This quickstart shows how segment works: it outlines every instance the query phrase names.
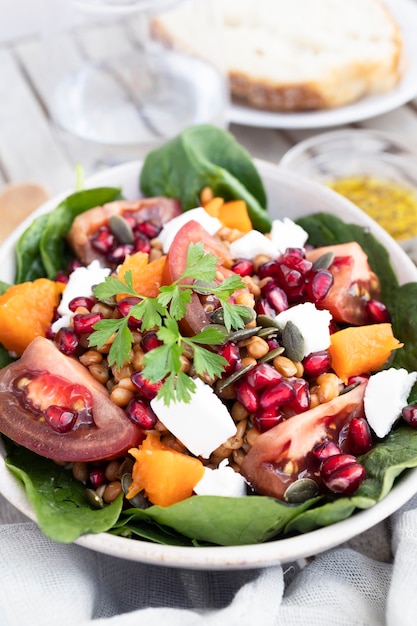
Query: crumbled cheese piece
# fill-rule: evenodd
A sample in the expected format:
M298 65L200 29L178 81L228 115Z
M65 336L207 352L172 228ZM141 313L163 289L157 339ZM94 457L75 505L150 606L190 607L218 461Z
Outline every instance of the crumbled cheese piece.
M311 353L327 349L330 345L330 331L329 327L332 317L328 310L318 310L313 303L305 302L294 306L278 314L275 318L281 331L290 319L296 325L304 339L304 357Z
M251 259L260 254L262 254L274 259L280 254L273 242L267 237L258 231L252 230L230 244L230 248L229 251L232 257L236 259L240 258Z
M375 373L370 377L365 391L364 402L364 407L365 415L371 428L379 438L385 437L390 431L393 425L399 418L403 407L407 405L408 397L413 386L417 379L417 372L408 373L404 368L399 369L392 368Z
M56 333L61 328L69 324L72 314L68 306L70 302L73 298L82 296L91 297L93 293L93 287L104 281L105 277L109 275L111 271L109 268L105 268L100 265L99 261L95 260L90 263L87 267L81 267L77 268L70 274L68 282L62 295L62 298L57 310L61 317L52 324L52 331Z
M208 459L212 452L229 438L236 434L236 426L227 408L213 391L212 387L197 378L195 379L196 389L188 403L180 401L172 402L167 406L162 399L155 398L151 402L151 407L163 425L195 455Z
M164 253L168 252L177 232L189 221L194 220L200 224L210 235L214 235L222 226L220 220L209 215L205 209L197 206L197 208L189 210L174 218L165 224L157 237L161 241Z
M304 229L289 218L284 217L282 221L277 219L273 220L270 234L271 240L280 253L284 253L287 248L303 248L308 238L308 234Z
M203 476L194 488L194 492L198 495L213 495L231 497L241 497L246 495L246 481L244 477L233 469L228 463L227 459L223 460L217 469L205 468L205 472Z

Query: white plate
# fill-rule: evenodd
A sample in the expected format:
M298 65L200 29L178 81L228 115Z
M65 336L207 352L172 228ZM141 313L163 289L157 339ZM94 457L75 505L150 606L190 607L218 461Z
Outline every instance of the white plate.
M258 127L282 129L300 129L328 127L361 121L390 111L408 102L417 95L417 2L413 0L384 0L400 26L405 46L405 56L407 60L407 68L403 78L396 88L385 94L365 97L349 105L329 110L291 113L283 113L263 111L246 106L232 103L229 113L229 121L239 124Z
M188 547L166 546L119 537L104 533L84 535L75 543L100 552L135 561L167 566L200 569L221 569L254 568L288 562L322 552L348 540L383 520L406 502L417 490L417 469L405 473L384 500L368 510L359 512L346 520L306 534L258 545L223 547ZM399 246L376 224L368 216L342 197L323 186L266 162L255 161L263 179L271 206L270 212L273 217L296 217L321 211L331 212L347 221L357 223L369 228L390 253L393 264L401 283L417 281L417 268ZM134 162L97 174L86 182L88 187L104 185L121 186L126 197L131 199L138 196L137 185L140 163ZM19 236L35 216L53 209L66 194L62 194L58 197L49 201L22 224L0 247L0 280L12 281L14 274L14 247ZM0 490L7 500L31 519L35 518L21 484L7 470L4 463L4 450L0 445Z

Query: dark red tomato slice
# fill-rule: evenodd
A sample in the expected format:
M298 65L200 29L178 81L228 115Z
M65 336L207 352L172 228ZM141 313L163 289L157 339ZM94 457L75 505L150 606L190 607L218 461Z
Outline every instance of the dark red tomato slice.
M366 304L368 300L373 299L379 300L380 294L380 284L378 278L369 265L367 256L359 244L355 242L330 246L320 247L306 253L307 260L314 261L327 252L333 252L335 256L329 269L333 276L334 282L325 298L315 305L321 309L328 309L336 321L349 323L355 325L362 325L370 322Z
M326 440L333 441L338 444L344 425L349 423L355 417L363 417L363 399L366 381L352 390L326 403L282 421L278 425L258 436L242 463L240 471L257 493L283 500L285 492L289 485L299 478L306 477L314 477L314 472L319 469L313 462L313 456L311 452L315 445Z
M105 266L106 257L91 245L92 235L101 227L108 224L109 219L114 215L131 216L138 222L144 222L149 221L159 227L182 213L181 206L179 200L163 197L155 197L130 201L117 201L93 208L79 215L75 218L67 236L68 242L79 260L86 265L97 259Z
M111 401L105 388L77 361L60 353L53 343L41 336L32 341L20 359L0 370L0 432L19 444L42 456L59 461L91 461L118 457L126 453L129 448L137 446L143 439L142 430L128 419L124 411ZM77 418L72 428L67 432L58 432L49 425L44 413L51 406L64 408L74 412Z
M218 270L226 275L228 271L221 266L224 264L231 266L232 260L226 247L218 240L207 232L198 222L191 220L184 225L177 233L170 247L164 269L163 280L164 284L170 284L179 278L186 268L188 251L190 243L203 243L205 251L214 255L219 259ZM197 294L194 293L188 306L186 315L180 324L182 333L191 336L201 331L210 321L203 307Z

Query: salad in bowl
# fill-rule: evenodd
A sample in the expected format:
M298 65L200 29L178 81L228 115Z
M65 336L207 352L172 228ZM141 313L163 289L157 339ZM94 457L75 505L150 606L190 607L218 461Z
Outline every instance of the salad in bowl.
M392 239L365 214L330 190L273 166L252 160L227 132L209 126L193 127L148 155L143 164L130 163L95 176L86 188L50 201L25 223L3 244L0 307L0 429L2 440L1 488L4 496L35 520L45 534L55 541L74 542L123 557L164 564L199 567L253 567L315 554L353 536L390 514L416 492L417 438L417 364L415 354L417 323L413 309L417 291L417 269Z

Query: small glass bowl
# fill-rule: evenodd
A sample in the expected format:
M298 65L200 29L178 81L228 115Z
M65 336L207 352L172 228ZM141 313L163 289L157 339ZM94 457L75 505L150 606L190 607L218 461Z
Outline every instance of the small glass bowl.
M279 166L295 171L304 176L331 187L351 200L372 217L400 243L413 258L417 260L417 153L389 135L378 131L362 130L357 129L327 132L310 138L297 144L284 154Z

